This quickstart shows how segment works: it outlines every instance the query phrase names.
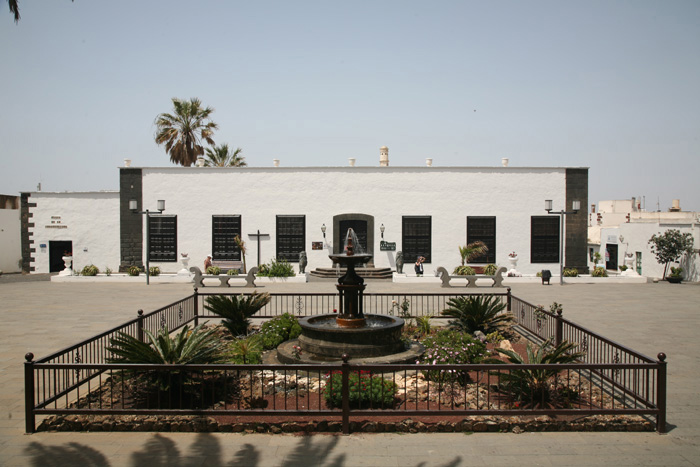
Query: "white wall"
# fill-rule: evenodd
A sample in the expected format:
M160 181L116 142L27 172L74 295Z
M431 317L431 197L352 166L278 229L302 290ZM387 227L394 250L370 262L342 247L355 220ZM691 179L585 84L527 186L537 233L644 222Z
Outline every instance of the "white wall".
M21 268L19 262L21 259L21 218L19 209L0 209L0 270L5 273L14 272L20 272Z
M376 267L394 267L395 252L380 252L380 225L385 224L385 241L397 243L397 250L401 250L402 215L432 215L432 263L425 265L426 274L431 274L439 265L451 269L461 263L457 246L466 244L466 216L496 216L497 264L508 266L507 256L512 250L519 254L518 271L528 274L545 269L558 270L558 264L530 264L530 225L532 215L545 215L544 199L553 199L555 211L564 208L566 168L451 168L429 167L239 168L173 168L143 168L143 208L155 209L158 198L166 200L166 214L176 214L178 218L178 253L189 253L191 264L200 266L211 251L212 214L241 214L244 239L249 250L246 257L249 268L257 263L257 242L247 235L259 231L271 236L261 242L261 262L268 262L276 253L276 215L306 214L306 247L309 263L307 270L332 265L327 251L311 250L311 243L323 240L321 225L327 225L327 243L333 242L333 215L359 213L374 216L375 226L373 252ZM165 272L179 270L179 263L152 263ZM412 265L407 264L403 272L413 273Z
M73 265L79 269L92 263L102 271L108 267L117 272L120 262L119 192L56 193L46 192L31 192L28 203L36 203L36 207L29 209L33 216L30 220L35 226L29 229L33 234L33 247L37 250L32 254L35 260L32 264L37 273L49 273L49 241L56 240L72 241L73 249ZM40 246L46 244L46 249Z

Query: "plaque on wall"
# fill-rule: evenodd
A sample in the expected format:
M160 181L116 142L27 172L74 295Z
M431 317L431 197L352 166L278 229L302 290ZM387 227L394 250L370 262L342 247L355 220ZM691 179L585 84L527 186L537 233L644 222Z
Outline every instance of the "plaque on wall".
M396 243L394 242L389 242L381 241L380 244L380 251L396 251Z
M323 250L323 242L312 242L312 250Z

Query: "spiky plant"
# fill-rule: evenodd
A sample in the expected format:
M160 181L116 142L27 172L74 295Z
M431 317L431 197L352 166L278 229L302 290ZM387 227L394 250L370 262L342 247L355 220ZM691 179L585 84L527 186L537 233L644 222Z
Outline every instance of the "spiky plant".
M270 293L265 293L259 294L255 292L249 296L239 295L234 295L230 296L218 295L209 297L204 305L205 309L215 314L224 318L222 322L223 326L234 336L246 335L250 324L249 318L270 302Z
M259 363L263 347L259 335L255 335L244 339L239 339L232 343L229 352L229 354L234 363L241 364L252 364Z
M143 342L132 336L120 332L117 336L110 339L111 346L106 349L113 355L106 359L110 363L143 364L204 364L219 363L223 361L222 352L222 342L214 336L215 328L206 330L200 325L191 330L187 325L172 339L166 330L160 330L156 335L144 329L147 341ZM171 387L171 382L178 384L185 383L188 378L179 378L179 372L157 371L146 373L145 378L148 387L156 386L160 391L168 391Z
M482 295L480 296L458 297L449 300L447 304L449 307L441 312L442 315L455 318L447 323L450 328L471 334L477 331L487 334L497 331L502 331L511 325L513 318L512 313L504 312L506 304L501 302L498 297L490 295Z
M552 380L560 371L556 369L539 369L529 370L512 370L508 372L501 372L499 377L500 385L500 390L510 395L514 400L524 402L532 406L542 406L550 402L557 385L552 384ZM520 355L514 351L497 348L495 350L506 357L510 364L564 364L573 363L584 356L584 352L575 352L577 344L565 341L556 346L552 346L552 339L550 338L535 349L528 343L526 350L527 361Z
M459 250L462 262L462 266L480 256L484 254L488 251L488 247L484 242L480 241L476 241L471 243L470 243L463 247L459 245Z

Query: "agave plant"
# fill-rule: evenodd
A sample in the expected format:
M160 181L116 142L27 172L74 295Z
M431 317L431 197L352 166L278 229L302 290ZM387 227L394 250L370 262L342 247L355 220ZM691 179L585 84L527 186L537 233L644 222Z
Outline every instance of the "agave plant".
M500 390L510 395L514 400L524 402L532 406L542 406L551 400L556 387L551 381L560 371L556 369L537 369L535 370L515 370L500 373L499 379L500 383ZM526 350L527 362L516 352L499 348L495 350L506 357L509 363L514 364L562 364L573 363L584 356L584 352L574 352L578 344L565 341L556 346L552 346L552 339L550 338L535 349L528 343Z
M208 298L204 306L205 309L215 314L224 318L222 325L234 336L246 335L250 324L249 318L270 302L270 295L267 293L259 294L256 292L248 296L240 295L227 296L221 295L212 296Z
M513 321L513 317L511 313L503 312L507 305L501 302L498 297L490 295L483 295L479 296L459 297L448 300L448 308L442 311L441 315L455 318L448 323L449 327L464 332L472 334L477 331L487 334L497 331L501 331L508 327Z

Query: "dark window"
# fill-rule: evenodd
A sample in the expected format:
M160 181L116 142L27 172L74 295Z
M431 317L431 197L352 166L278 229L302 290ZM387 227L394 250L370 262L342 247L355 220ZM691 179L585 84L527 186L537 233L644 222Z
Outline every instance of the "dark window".
M467 245L477 241L481 241L488 247L488 251L484 254L471 260L472 263L496 263L496 217L467 217Z
M559 263L559 254L560 216L533 216L531 219L531 263Z
M214 260L241 261L241 252L234 240L236 236L241 236L241 215L214 215L212 218L212 255Z
M427 264L431 262L431 216L404 216L402 224L402 249L404 257L404 261L407 263L415 262L419 256L424 256Z
M299 253L305 249L305 215L277 215L277 250L276 255L278 260L285 260L289 262L299 262Z
M148 249L149 261L166 262L177 262L177 215L149 215L148 220L149 224L148 228L149 232Z

